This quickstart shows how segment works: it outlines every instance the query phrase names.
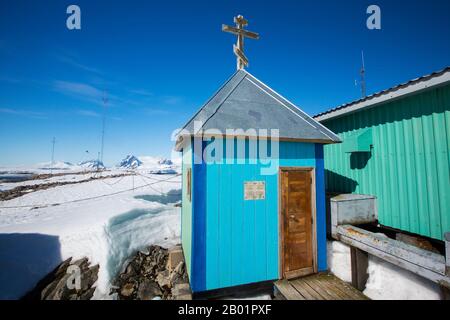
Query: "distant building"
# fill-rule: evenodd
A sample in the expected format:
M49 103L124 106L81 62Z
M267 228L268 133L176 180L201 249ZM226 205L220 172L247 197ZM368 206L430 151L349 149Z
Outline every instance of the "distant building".
M340 138L244 70L238 70L194 116L186 125L178 137L176 149L182 152L183 189L182 196L182 245L192 290L198 292L231 287L283 278L290 278L327 270L326 251L325 196L323 145L340 142ZM212 145L219 141L223 142L223 147L211 152L213 160L202 156L208 154ZM270 164L262 161L261 151L267 144ZM226 129L242 129L245 133L230 134ZM271 129L279 129L279 134L276 138L270 135ZM245 154L239 154L239 145L244 146ZM252 145L257 147L252 153ZM262 134L266 128L268 133Z

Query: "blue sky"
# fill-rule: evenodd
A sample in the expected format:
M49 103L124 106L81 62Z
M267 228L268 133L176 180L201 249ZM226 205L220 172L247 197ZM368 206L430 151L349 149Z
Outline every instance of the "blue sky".
M242 14L251 22L247 29L261 33L260 41L247 40L245 50L250 62L248 71L312 115L360 97L360 88L354 85L359 76L361 50L365 51L368 94L372 93L450 65L450 18L450 2L446 0L408 1L349 0L345 1L236 1L232 0L210 1L151 1L61 0L43 1L1 0L0 8L0 165L30 164L50 160L52 136L57 139L55 159L75 162L95 157L100 148L103 91L107 90L109 101L107 113L104 161L111 166L128 154L169 156L173 145L169 138L173 130L181 126L235 70L235 58L231 50L236 37L221 32L221 23L232 24L233 15ZM366 8L371 4L380 5L382 15L382 30L367 30L366 25ZM66 7L75 3L81 7L81 30L70 31L66 27Z

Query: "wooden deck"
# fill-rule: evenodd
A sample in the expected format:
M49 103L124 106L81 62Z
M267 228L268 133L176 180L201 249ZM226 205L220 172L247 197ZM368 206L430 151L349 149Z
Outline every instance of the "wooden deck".
M327 274L318 274L292 280L281 280L274 283L275 286L284 298L288 300L367 300L369 299L361 292L331 274Z

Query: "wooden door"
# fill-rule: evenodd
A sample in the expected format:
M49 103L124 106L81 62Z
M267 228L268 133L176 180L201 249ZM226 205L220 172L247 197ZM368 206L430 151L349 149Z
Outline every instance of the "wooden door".
M314 232L312 196L313 188L312 170L281 170L281 206L282 230L282 272L283 278L294 278L314 273L314 253L313 238Z

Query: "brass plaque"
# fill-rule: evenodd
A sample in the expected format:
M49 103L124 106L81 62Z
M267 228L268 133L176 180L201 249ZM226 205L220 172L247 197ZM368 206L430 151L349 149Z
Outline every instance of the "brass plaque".
M265 182L263 181L254 181L252 182L244 182L244 200L264 200L265 198Z

